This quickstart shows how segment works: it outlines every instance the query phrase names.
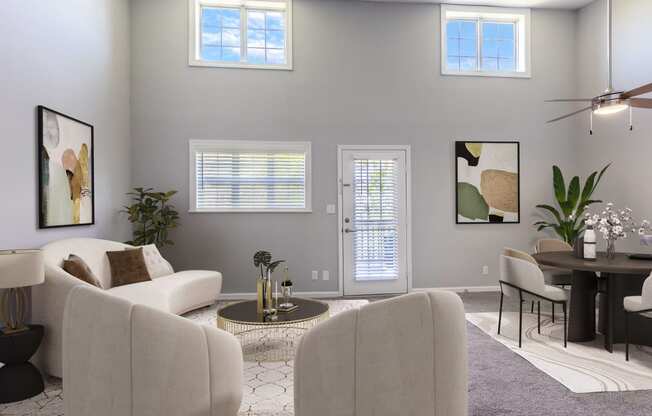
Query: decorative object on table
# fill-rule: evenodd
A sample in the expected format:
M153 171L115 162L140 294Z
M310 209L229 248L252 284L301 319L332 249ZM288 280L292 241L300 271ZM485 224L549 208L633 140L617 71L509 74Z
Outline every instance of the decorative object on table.
M577 237L575 240L574 244L572 244L574 255L577 258L584 258L584 237Z
M588 225L584 233L583 242L583 255L581 258L594 261L596 260L597 252L596 243L597 245L597 240L595 232L592 225Z
M553 187L555 198L560 210L548 204L542 204L535 206L545 211L553 216L553 221L539 221L533 224L539 232L550 227L561 239L572 245L575 244L576 240L582 233L585 227L583 214L589 205L596 203L600 203L603 201L591 199L604 174L611 164L607 164L600 172L595 172L591 173L582 187L579 176L573 177L568 185L568 191L561 169L557 166L553 166Z
M519 170L519 142L477 142L455 141L456 170L456 224L481 223L520 223Z
M38 159L39 195L39 228L46 228L88 225L94 225L94 130L92 125L86 123L42 106L38 106Z
M0 316L4 317L4 333L9 334L28 330L24 321L28 309L26 287L38 285L44 283L44 266L43 255L40 250L9 250L0 252L0 289L6 289L0 299Z
M628 237L629 232L643 236L646 231L650 230L650 222L644 219L639 225L632 217L632 211L630 208L618 209L614 208L614 204L610 202L599 215L586 212L584 222L589 226L593 226L601 233L607 244L607 258L614 259L616 253L615 242L620 239L624 239Z
M284 280L282 281L281 286L283 299L283 303L279 307L280 310L287 312L291 310L295 309L295 305L291 303L291 299L293 288L293 282L289 278L289 271L286 266L284 273L285 272Z
M648 261L652 260L652 254L646 253L634 253L629 255L630 260L631 259L638 260L644 260ZM641 245L649 246L652 245L652 235L643 235L640 237L640 241Z
M29 325L23 331L8 333L0 333L0 362L4 364L0 369L0 403L10 403L24 400L37 395L44 391L44 383L40 371L33 365L29 361L40 345L44 331L44 327L40 325Z
M271 253L267 251L259 251L254 254L253 261L255 267L259 268L260 272L259 278L257 280L257 312L260 314L272 314L277 311L273 308L273 297L271 280L271 276L274 271L285 260L279 260L273 261Z
M126 193L132 197L132 204L124 207L123 213L127 213L130 222L134 224L133 237L132 241L127 242L127 244L139 246L143 246L151 244L161 247L175 244L169 237L169 230L177 227L178 223L179 215L174 206L169 204L170 199L178 192L174 190L163 192L158 192L150 188L135 187L133 192Z

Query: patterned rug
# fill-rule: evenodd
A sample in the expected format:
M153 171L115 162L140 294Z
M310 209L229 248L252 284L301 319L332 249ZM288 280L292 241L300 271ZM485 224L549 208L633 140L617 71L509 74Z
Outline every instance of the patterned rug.
M259 350L249 353L245 352L243 397L240 415L245 416L293 416L293 361L268 361L264 359L278 346L283 349L287 344L276 344L274 340L269 340L261 330L261 343L264 353ZM24 401L0 406L0 416L64 416L62 384L60 379L47 378L45 393ZM216 325L216 315L217 309L229 303L219 303L187 314L183 316L199 323ZM367 300L325 300L329 304L331 317L346 310L357 308L367 303ZM300 334L288 333L287 337L295 338Z
M541 334L538 334L536 314L523 313L523 333L522 348L518 348L518 312L504 312L501 328L501 335L497 335L498 312L488 313L467 313L466 319L490 336L575 393L630 391L652 389L652 348L630 345L630 362L625 361L624 344L616 345L613 354L605 350L602 337L598 336L594 341L582 343L569 343L567 348L563 348L563 318L558 317L553 325L549 315L542 315Z

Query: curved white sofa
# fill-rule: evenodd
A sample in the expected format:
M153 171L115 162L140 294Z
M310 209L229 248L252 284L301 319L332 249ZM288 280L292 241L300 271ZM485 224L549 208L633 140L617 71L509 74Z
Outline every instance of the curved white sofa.
M236 416L242 399L243 366L241 346L235 336L211 326L198 324L189 320L146 306L135 304L92 287L79 285L70 290L63 320L63 365L64 403L66 416L134 416L155 415L178 416Z
M129 301L135 304L145 305L166 312L180 314L212 304L216 301L222 287L222 276L219 272L198 270L177 272L170 275L155 278L150 281L112 288L110 266L106 252L123 250L132 246L112 241L87 238L76 238L56 241L42 247L45 264L45 284L32 287L32 321L45 326L45 336L35 359L36 364L47 374L58 377L62 377L62 328L63 316L66 299L72 288L80 285L93 287L64 271L61 266L69 254L75 254L85 261L104 287L104 292Z
M462 301L455 293L444 291L433 291L426 293L415 293L372 303L359 309L346 311L314 327L301 338L294 363L294 408L296 416L332 416L355 415L393 416L400 415L423 416L466 416L468 412L468 377L466 325Z

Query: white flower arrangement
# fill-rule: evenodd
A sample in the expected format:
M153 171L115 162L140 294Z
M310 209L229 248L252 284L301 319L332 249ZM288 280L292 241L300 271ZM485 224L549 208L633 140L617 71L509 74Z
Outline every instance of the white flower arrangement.
M601 233L604 239L609 242L613 242L619 239L623 239L628 237L628 233L637 234L641 236L645 235L646 231L650 230L650 221L644 220L639 224L634 221L632 217L632 211L629 207L619 210L614 208L614 204L610 202L600 214L585 213L585 224L588 226L593 226L596 231Z

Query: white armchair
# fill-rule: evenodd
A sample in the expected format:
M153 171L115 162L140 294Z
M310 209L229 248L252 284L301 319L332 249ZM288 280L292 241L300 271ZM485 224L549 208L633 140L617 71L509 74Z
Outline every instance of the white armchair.
M642 288L642 296L631 296L625 297L623 301L626 318L625 322L626 344L626 360L629 361L629 325L630 327L629 319L631 314L639 314L648 318L652 318L652 273L645 281Z
M500 335L501 328L503 304L505 295L517 298L519 302L519 347L522 347L522 326L523 302L540 299L554 303L561 304L564 316L564 348L567 344L566 334L567 326L567 294L563 289L545 284L543 272L534 258L524 252L509 248L505 248L500 258L500 299L498 329ZM540 302L537 303L538 332L540 333Z
M372 303L359 309L343 312L311 329L301 338L295 359L294 390L295 416L343 416L364 415L387 416L403 415L422 416L467 416L468 376L466 326L462 301L455 293L443 291L433 291L426 293L415 293Z
M242 397L243 366L241 346L235 337L214 327L199 325L189 320L147 306L135 304L97 289L85 286L77 286L70 291L65 310L63 326L63 372L65 416L186 416L236 416Z

